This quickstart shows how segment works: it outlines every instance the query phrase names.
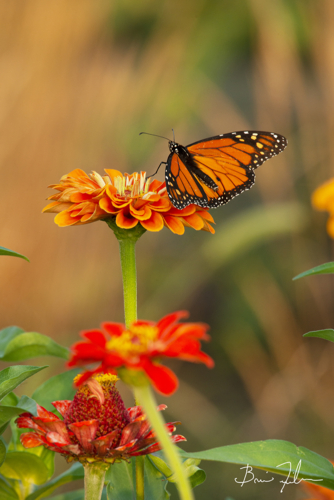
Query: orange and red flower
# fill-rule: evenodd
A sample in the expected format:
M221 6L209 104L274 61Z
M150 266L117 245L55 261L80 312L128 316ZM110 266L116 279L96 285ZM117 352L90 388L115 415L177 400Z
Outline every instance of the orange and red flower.
M81 332L86 341L76 343L72 348L72 356L69 362L69 366L80 366L98 362L101 364L94 370L88 370L79 378L79 383L83 383L95 373L101 372L108 373L118 373L124 379L124 367L128 374L138 375L144 372L157 391L166 395L170 395L177 389L178 380L175 374L168 368L160 364L161 357L176 358L187 361L204 363L209 367L213 367L214 363L211 357L201 351L200 340L209 340L207 333L208 326L201 323L179 323L180 319L188 316L187 312L181 311L169 315L163 318L157 323L146 321L136 321L127 329L124 324L112 323L103 323L100 329Z
M329 211L329 218L327 222L327 231L330 236L334 239L334 177L317 188L314 192L312 196L312 203L314 207L318 210L323 211Z
M161 448L141 407L137 406L126 409L120 395L115 386L116 377L112 375L98 375L79 388L73 400L56 401L52 403L62 416L64 420L37 404L37 417L28 412L21 414L16 420L17 427L32 429L32 432L23 433L20 437L22 445L26 448L33 448L41 445L51 450L63 454L68 461L75 460L82 462L102 461L111 462L122 459L128 460L132 456L144 455L160 450ZM178 422L164 424L170 436L175 430L175 426ZM182 435L175 435L170 437L174 443L186 440ZM159 405L157 411L165 410L166 405Z
M76 169L61 178L60 183L49 186L60 192L49 197L52 202L44 208L43 212L56 213L55 222L61 227L65 226L86 224L98 220L114 218L118 227L125 229L131 229L139 224L148 231L159 231L165 226L177 234L183 234L186 226L214 233L214 228L209 224L215 222L207 210L196 205L191 205L181 210L175 209L168 197L165 184L157 180L146 179L146 173L123 174L117 170L105 169L106 175L102 176L95 172L88 175L80 169Z

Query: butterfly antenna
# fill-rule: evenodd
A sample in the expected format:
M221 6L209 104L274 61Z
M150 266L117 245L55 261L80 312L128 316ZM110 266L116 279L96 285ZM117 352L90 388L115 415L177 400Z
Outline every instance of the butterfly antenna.
M143 134L157 137L166 139L166 140L170 141L171 140L163 136L158 135L145 132L142 132L138 135L142 135Z
M173 141L175 144L175 136L174 129L172 129L173 135Z

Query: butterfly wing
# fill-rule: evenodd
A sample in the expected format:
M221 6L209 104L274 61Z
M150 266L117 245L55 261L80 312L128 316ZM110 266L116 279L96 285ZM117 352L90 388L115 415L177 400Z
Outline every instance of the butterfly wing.
M286 138L276 133L253 131L240 131L212 137L191 144L184 148L189 155L171 153L168 158L166 170L166 187L173 204L180 209L192 203L205 207L214 208L226 203L242 192L250 188L254 183L255 177L254 170L265 161L283 151L287 144Z

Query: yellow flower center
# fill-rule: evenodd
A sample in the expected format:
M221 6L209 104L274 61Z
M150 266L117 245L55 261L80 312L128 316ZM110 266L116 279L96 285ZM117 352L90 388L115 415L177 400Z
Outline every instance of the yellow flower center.
M123 357L128 357L137 356L148 351L150 344L154 342L157 338L159 330L156 326L142 325L137 326L132 326L127 330L123 332L121 336L113 337L107 344L108 351L109 350L117 351L118 354Z
M145 196L148 192L150 182L150 178L146 180L146 172L136 173L130 175L125 173L123 177L119 176L114 178L114 185L117 190L117 194L118 194L127 198L132 198L140 196Z

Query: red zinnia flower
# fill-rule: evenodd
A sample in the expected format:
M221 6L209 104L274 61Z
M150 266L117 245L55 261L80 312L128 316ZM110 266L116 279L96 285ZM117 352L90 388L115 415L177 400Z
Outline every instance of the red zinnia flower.
M111 169L105 169L106 175L102 176L93 171L89 176L79 168L62 177L59 184L49 186L60 192L48 197L52 202L44 208L43 212L56 213L55 221L60 227L85 224L100 220L114 218L117 226L124 229L131 229L139 224L148 231L160 231L165 226L178 235L184 234L185 226L213 233L215 232L211 225L214 221L207 209L194 205L190 205L181 210L175 209L168 197L165 184L157 180L146 179L146 172L127 174Z
M146 321L136 321L127 329L124 324L112 323L103 323L100 330L92 330L81 332L86 341L76 343L72 348L73 353L68 366L78 366L98 362L102 363L94 370L85 372L79 380L79 385L88 379L92 374L100 372L108 373L118 373L124 379L124 367L133 373L144 372L158 391L163 394L170 395L176 390L178 383L176 375L168 368L160 364L159 360L163 357L177 358L188 361L205 363L208 367L213 367L214 363L211 357L201 351L200 340L209 340L207 333L208 326L201 323L177 323L180 319L188 316L187 312L181 311L169 315L163 318L157 323Z
M24 448L31 448L43 445L50 450L63 454L68 461L77 460L83 463L97 461L113 462L120 459L128 459L133 456L144 455L160 450L160 446L141 407L137 406L126 409L120 395L115 386L116 376L108 374L96 376L80 387L75 396L73 401L56 401L52 403L62 416L64 420L37 404L38 417L34 416L30 413L23 413L16 419L16 423L19 428L31 428L32 432L24 433L19 437ZM180 422L166 423L166 428L170 436L175 430L175 425ZM182 436L177 435L170 437L174 443L187 440ZM157 411L165 410L166 405L159 405Z

